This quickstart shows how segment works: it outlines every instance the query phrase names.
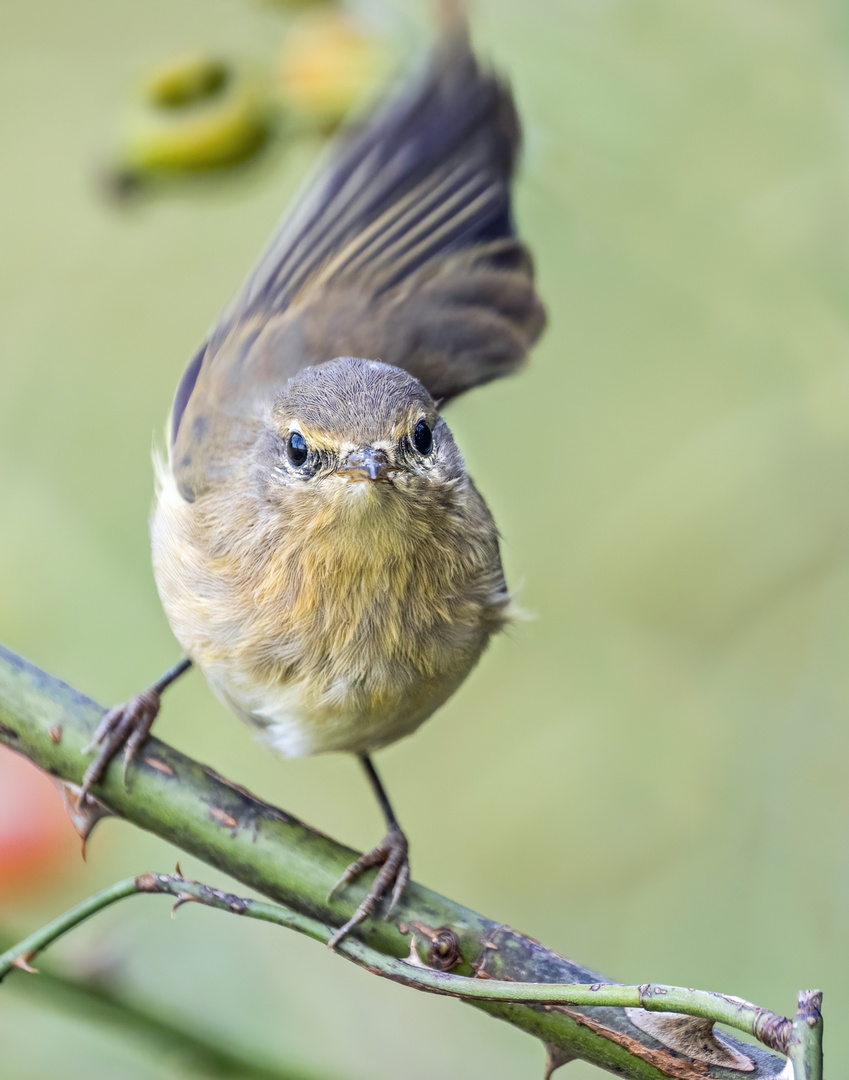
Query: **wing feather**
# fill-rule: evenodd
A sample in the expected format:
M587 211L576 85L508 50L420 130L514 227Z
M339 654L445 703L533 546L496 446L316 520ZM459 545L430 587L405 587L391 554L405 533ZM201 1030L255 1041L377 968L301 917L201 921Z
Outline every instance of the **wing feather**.
M509 195L521 136L510 87L496 75L480 66L470 48L466 27L456 24L439 38L424 68L387 106L336 142L326 162L274 234L263 256L184 374L173 404L171 465L183 494L190 499L214 481L229 453L249 442L260 404L301 368L341 355L362 355L398 364L422 380L434 396L446 399L518 367L544 326L544 311L534 288L532 261L514 229ZM453 340L446 338L445 327L452 326Z

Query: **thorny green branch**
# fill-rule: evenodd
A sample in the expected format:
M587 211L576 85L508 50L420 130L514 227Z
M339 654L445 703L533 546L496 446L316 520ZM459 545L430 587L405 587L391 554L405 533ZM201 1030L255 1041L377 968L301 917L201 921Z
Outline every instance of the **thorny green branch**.
M773 1048L786 1050L791 1031L802 1040L807 1030L815 1039L819 1028L790 1021L732 997L653 985L622 988L517 933L415 884L409 888L392 922L372 918L361 929L359 940L347 939L338 951L376 973L431 992L452 994L541 1038L548 1048L550 1069L576 1056L635 1080L745 1076L749 1080L777 1077L785 1062L754 1046L712 1033L713 1019L747 1030ZM146 875L107 890L111 902L139 891L139 882L173 882L147 891L204 891L191 897L213 906L248 905L241 912L277 922L326 942L369 881L361 882L340 899L327 899L331 887L352 853L152 737L132 770L129 788L120 781L120 766L110 769L96 792L102 814L114 813L161 836L269 897L286 908L228 896L181 879ZM86 762L81 752L103 712L97 704L0 647L0 739L73 787L79 784ZM427 967L406 961L412 932L419 938ZM797 1073L796 1080L820 1080L810 1037L798 1053L814 1061L814 1072ZM660 1011L670 1010L708 1019L664 1024ZM50 928L44 928L19 947L47 944ZM77 909L83 919L97 909L95 897ZM93 818L77 822L85 836L94 823Z
M335 946L337 952L374 973L417 989L461 998L516 1003L632 1007L661 1012L674 1012L724 1023L754 1037L760 1037L765 1011L747 1002L713 993L657 984L630 986L619 984L561 984L527 983L472 978L427 968L417 954L413 934L410 957L406 961L384 955L351 937ZM88 898L0 956L0 982L16 966L32 972L31 963L36 954L92 915L126 897L145 893L169 895L176 898L175 910L184 903L193 902L292 929L327 945L334 928L284 907L234 895L176 875L146 874L120 882ZM780 1018L782 1022L773 1028L771 1039L774 1048L785 1053L792 1025L790 1019Z

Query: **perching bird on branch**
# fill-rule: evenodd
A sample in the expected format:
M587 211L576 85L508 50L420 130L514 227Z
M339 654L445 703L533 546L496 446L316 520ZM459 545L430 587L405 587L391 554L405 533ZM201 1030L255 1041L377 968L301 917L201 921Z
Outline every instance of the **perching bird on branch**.
M544 311L535 291L531 258L513 228L510 194L519 141L519 123L508 85L476 62L461 18L444 28L423 71L383 108L336 143L325 165L277 230L254 272L189 365L177 389L171 415L168 460L160 464L152 530L153 566L164 610L187 658L146 692L107 714L94 737L101 750L86 773L86 793L122 744L128 762L149 731L165 687L192 664L202 671L219 698L285 757L344 750L360 756L381 804L389 830L383 842L348 868L340 885L370 866L381 866L368 896L334 940L365 919L388 892L396 902L409 878L408 845L368 755L415 730L457 689L508 616L509 597L500 562L497 529L439 409L463 391L515 371L543 329Z

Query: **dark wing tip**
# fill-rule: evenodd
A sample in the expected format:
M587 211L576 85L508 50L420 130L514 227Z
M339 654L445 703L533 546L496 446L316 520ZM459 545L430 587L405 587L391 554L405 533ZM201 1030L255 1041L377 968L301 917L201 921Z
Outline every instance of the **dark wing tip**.
M276 233L248 282L228 312L224 321L262 309L270 313L281 311L329 265L337 266L336 279L348 268L343 253L356 242L361 252L365 230L386 235L387 245L371 244L370 267L392 248L390 226L398 233L404 205L415 203L418 215L409 212L403 220L406 228L420 224L425 214L439 205L442 227L432 227L417 259L395 261L389 285L419 268L426 260L449 250L514 236L509 189L520 145L520 126L509 85L494 72L482 68L471 49L466 21L457 15L451 16L418 75L411 78L384 106L337 138L319 175Z
M207 348L206 342L204 343L186 368L179 382L172 407L171 420L171 446L175 442L181 421L190 397L195 386Z

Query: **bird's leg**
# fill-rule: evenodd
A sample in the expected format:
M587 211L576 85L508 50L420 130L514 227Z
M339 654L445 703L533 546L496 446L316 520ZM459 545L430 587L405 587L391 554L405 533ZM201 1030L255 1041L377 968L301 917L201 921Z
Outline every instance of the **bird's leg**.
M385 917L390 916L410 879L407 837L399 825L380 779L368 755L359 755L385 817L388 831L381 843L349 865L331 892L331 898L339 888L355 879L368 868L379 865L379 870L368 894L348 921L329 939L328 946L333 948L354 928L371 915L382 898L391 890L391 899Z
M87 753L99 747L99 752L87 768L83 778L80 797L81 805L87 799L90 788L101 780L110 762L123 746L124 750L123 776L126 783L127 770L138 749L145 741L160 708L162 692L191 666L193 661L185 657L149 687L125 703L116 706L105 713L98 726L91 741L83 750Z

